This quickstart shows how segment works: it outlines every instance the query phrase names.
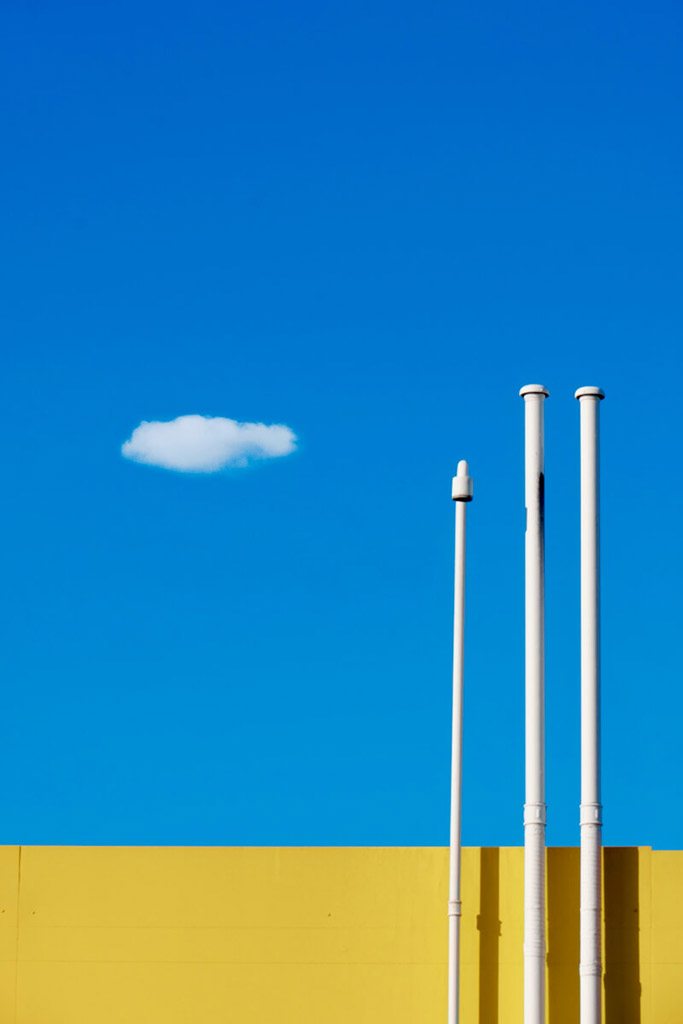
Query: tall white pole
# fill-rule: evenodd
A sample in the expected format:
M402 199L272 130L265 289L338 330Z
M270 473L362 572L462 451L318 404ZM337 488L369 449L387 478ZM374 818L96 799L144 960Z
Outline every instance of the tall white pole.
M580 401L581 497L581 797L580 820L581 847L580 885L580 1024L600 1024L602 972L601 953L601 827L600 756L600 624L599 593L599 405L605 394L598 387L582 387L574 395Z
M454 634L453 647L453 697L452 744L450 847L449 898L448 907L449 923L448 1024L459 1024L459 979L461 892L461 827L463 704L465 566L466 526L466 503L472 500L473 484L468 474L468 465L466 461L459 461L456 475L453 479L452 496L456 503L455 520Z
M525 559L525 683L526 789L524 815L525 857L524 986L524 1024L545 1024L545 835L546 815L545 792L545 733L544 690L545 652L544 594L545 569L544 508L544 403L549 391L541 385L528 385L519 391L525 402L525 492L526 514Z

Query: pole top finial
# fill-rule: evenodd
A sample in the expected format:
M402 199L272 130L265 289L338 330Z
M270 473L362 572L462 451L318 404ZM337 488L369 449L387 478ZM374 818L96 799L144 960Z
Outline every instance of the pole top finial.
M473 494L473 483L472 479L468 474L468 463L464 459L458 462L457 475L453 478L452 491L452 498L456 501L471 501Z
M545 386L537 384L525 385L520 389L519 394L522 398L528 395L537 394L545 397L549 397L549 391Z
M576 400L585 397L594 397L600 400L604 399L605 395L603 390L601 388L594 386L585 386L576 390L575 395Z

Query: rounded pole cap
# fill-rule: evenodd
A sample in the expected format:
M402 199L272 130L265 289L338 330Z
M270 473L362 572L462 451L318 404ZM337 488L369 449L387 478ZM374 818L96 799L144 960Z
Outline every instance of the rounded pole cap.
M605 396L604 392L601 388L594 386L585 386L576 390L575 395L576 400L585 397L593 397L602 400Z
M537 394L545 397L549 397L549 391L545 386L537 384L525 385L520 389L519 394L522 398L528 395Z
M468 464L464 459L458 463L457 474L453 479L452 490L452 498L456 501L471 501L473 494L473 483L472 479L469 475L469 469Z

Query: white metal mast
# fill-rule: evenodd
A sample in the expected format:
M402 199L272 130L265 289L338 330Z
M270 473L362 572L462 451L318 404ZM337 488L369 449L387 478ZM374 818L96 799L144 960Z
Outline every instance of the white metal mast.
M461 824L464 647L465 554L466 536L466 503L472 500L473 484L468 474L468 465L466 461L459 461L456 475L453 479L452 498L456 502L455 519L454 627L453 652L453 700L450 846L449 899L448 1024L459 1024L459 979L461 892Z
M525 493L526 515L525 558L525 682L526 789L524 813L525 860L524 981L524 1024L545 1024L545 835L546 815L545 792L545 745L544 682L545 660L544 585L545 581L544 494L544 402L549 393L542 385L528 385L519 390L525 401Z
M581 490L581 797L580 820L581 846L580 889L580 1024L600 1024L602 971L601 954L601 828L602 824L600 782L600 670L599 547L599 405L605 394L598 387L582 387L574 393L580 404Z

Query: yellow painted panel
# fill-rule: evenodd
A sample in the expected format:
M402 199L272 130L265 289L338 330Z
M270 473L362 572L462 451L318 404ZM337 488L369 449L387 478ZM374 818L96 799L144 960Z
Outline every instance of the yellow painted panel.
M0 848L0 997L0 1024L226 1024L379 1024L420 1024L444 1019L446 991L448 853L445 849L25 848ZM605 1024L670 1024L683 1022L683 853L636 849L604 850L604 903ZM461 1012L465 1024L521 1024L523 1009L523 849L485 848L464 850ZM577 1024L579 990L579 850L549 849L547 862L548 1024Z
M10 961L14 963L16 955L17 929L17 920L20 847L0 847L0 962Z
M309 1021L350 1022L373 1024L379 1020L402 1020L437 1019L441 1008L435 1001L434 968L417 967L409 971L386 965L277 965L185 964L148 962L140 963L82 963L22 965L18 1020L23 1024L59 1024L144 1022L178 1022L216 1024L232 1021L253 1024L298 1024Z
M0 1021L14 1022L15 1018L16 972L16 961L18 934L18 920L20 847L0 847Z
M18 1019L22 1023L49 1021L53 1024L108 1024L115 1021L261 1022L376 1021L381 1012L396 1021L419 1020L427 1008L437 1015L445 997L444 901L447 865L443 850L258 849L33 849L23 851Z
M658 1024L680 1024L683 1019L683 984L682 979L683 967L680 962L676 964L656 964L652 965L651 979L653 998L652 1019Z
M653 865L653 915L657 925L652 934L652 954L654 962L664 964L680 964L683 960L683 933L680 926L683 918L681 871L683 866L681 853L674 851L660 851L655 854ZM679 899L672 898L672 893L678 893ZM683 1006L681 1017L683 1021Z

